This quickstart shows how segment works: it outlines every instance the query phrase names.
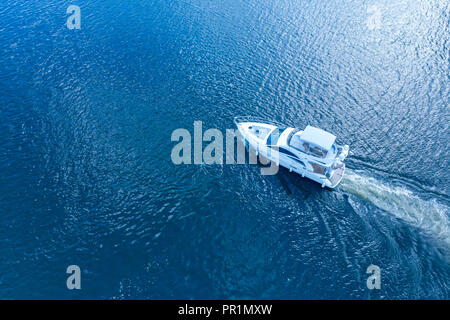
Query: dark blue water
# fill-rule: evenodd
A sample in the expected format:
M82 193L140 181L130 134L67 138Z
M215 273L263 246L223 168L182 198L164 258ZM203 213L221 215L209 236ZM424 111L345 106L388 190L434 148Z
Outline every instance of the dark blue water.
M449 298L450 275L449 78L449 2L444 0L366 1L236 1L189 0L181 1L18 1L3 0L0 7L0 298L189 298L390 299ZM261 176L258 165L173 165L171 131L181 127L193 132L193 121L203 121L203 128L232 129L235 115L255 115L300 127L310 124L328 130L350 146L346 177L337 190L323 190L319 185L283 169L275 176ZM82 271L81 290L66 289L66 266L78 264ZM68 30L66 8L72 3L81 7L81 30ZM381 267L381 290L368 290L366 269L371 263ZM380 14L380 24L373 26L373 4Z

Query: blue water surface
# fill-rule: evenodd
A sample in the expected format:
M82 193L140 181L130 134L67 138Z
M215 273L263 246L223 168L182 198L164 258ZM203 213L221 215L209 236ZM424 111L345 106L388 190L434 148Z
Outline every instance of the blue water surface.
M133 0L20 1L2 0L0 10L0 299L63 299L232 299L448 299L450 282L449 71L449 2L444 0L293 1L247 0ZM171 132L180 127L193 132L193 121L202 121L203 128L232 129L234 115L255 115L301 128L309 124L330 131L351 148L345 179L337 189L329 190L284 169L272 176L262 176L258 165L175 165L171 159ZM82 269L81 291L66 289L66 267L75 264ZM73 3L81 8L81 30L68 30L66 8ZM373 263L381 268L381 290L368 290L366 268Z

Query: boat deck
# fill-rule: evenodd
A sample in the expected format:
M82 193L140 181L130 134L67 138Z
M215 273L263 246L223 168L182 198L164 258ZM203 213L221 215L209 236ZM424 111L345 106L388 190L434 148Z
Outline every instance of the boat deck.
M342 167L337 169L336 169L333 174L329 179L332 188L336 187L340 182L341 181L344 174L345 168L346 167Z

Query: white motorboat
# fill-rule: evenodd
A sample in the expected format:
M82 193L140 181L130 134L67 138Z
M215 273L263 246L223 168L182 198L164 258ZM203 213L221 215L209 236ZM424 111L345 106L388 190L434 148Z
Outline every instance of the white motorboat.
M319 183L324 187L334 188L339 184L343 177L345 169L345 165L342 161L347 157L349 150L349 145L343 145L343 146L335 144L336 136L323 130L309 125L303 130L292 127L285 126L271 121L266 121L253 117L236 117L234 121L245 145L255 150L257 155L261 155L277 164L297 173Z

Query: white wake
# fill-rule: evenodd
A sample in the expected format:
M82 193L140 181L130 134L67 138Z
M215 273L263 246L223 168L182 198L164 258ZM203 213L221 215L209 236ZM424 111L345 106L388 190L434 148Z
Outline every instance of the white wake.
M396 217L422 230L426 233L445 243L450 249L450 225L448 216L449 212L449 207L435 200L426 200L422 199L406 188L396 186L392 186L381 182L374 178L358 174L348 169L341 183L341 190L355 195L370 202L379 208L394 215Z

